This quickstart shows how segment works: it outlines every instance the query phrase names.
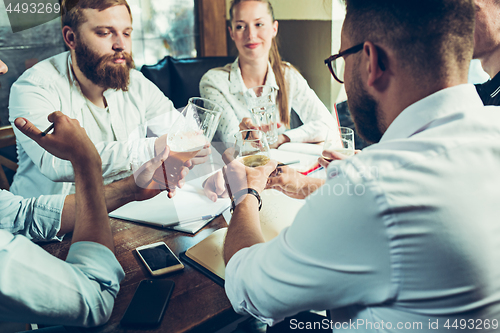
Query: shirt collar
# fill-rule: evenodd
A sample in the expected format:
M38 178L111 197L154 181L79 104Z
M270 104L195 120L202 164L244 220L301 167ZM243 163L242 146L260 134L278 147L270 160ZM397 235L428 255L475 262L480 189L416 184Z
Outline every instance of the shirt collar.
M483 98L484 99L488 99L493 98L499 94L500 94L500 73L497 73L493 78L482 84L477 85L478 92Z
M430 123L436 119L445 117L451 114L459 112L467 112L479 107L484 106L476 91L475 87L471 84L460 85L444 89L430 95L420 100L403 110L390 125L381 138L380 142L409 137L425 129Z
M230 93L235 94L240 93L244 93L247 89L245 85L241 74L241 70L239 67L239 57L237 57L235 61L231 64L230 77L229 75L230 87ZM268 69L265 84L266 85L274 87L277 89L279 89L278 85L277 85L275 76L270 63L268 61Z

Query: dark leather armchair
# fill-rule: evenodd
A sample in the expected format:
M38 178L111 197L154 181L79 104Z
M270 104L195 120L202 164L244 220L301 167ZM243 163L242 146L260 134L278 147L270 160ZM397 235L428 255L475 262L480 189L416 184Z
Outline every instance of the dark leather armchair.
M197 58L177 59L167 56L155 65L145 65L141 68L141 72L159 88L173 103L176 108L180 108L186 105L189 97L199 97L199 83L203 75L210 69L223 66L234 61L236 57L207 57Z
M337 113L339 117L339 121L341 126L350 128L354 131L355 139L354 138L355 144L355 149L362 149L370 145L369 143L364 140L358 135L347 104L347 101L336 104Z

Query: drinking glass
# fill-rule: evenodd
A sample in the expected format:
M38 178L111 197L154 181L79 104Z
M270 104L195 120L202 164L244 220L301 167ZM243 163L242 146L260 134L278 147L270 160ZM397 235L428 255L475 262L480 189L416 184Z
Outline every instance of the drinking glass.
M171 128L167 136L167 144L170 149L169 155L163 164L162 168L163 174L161 175L167 183L171 181L174 185L178 180L184 163L196 156L199 151L210 146L211 141L217 129L218 125L223 109L217 103L203 98L194 97L189 99L187 105L178 116Z
M354 132L352 129L345 127L338 127L338 130L329 130L326 137L323 148L323 151L334 151L342 154L348 156L354 155L355 146L354 139ZM333 160L331 158L327 158L323 153L322 157L329 161Z
M272 145L277 142L278 138L277 124L278 122L278 114L276 106L277 89L270 86L257 86L248 89L244 94L247 105L252 114L252 118L258 128L266 134L267 142Z
M236 158L247 167L258 167L267 164L270 160L269 145L265 133L259 130L251 129L249 130L243 130L238 132L235 136L235 158Z

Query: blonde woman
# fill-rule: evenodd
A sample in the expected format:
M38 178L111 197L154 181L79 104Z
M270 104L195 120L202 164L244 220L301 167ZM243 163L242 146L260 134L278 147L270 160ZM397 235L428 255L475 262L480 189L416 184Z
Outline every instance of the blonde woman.
M336 113L333 117L298 71L290 64L282 61L275 40L278 30L278 22L274 18L272 7L268 0L235 0L231 2L230 11L231 26L229 28L229 33L237 48L239 55L234 63L208 71L203 77L200 83L200 92L201 96L220 104L225 110L220 121L215 140L230 143L234 142L234 134L241 128L252 128L251 115L245 102L244 92L249 88L261 85L269 85L278 89L277 104L279 112L278 134L278 142L273 146L276 147L286 142L316 142L324 140L327 130L337 128Z

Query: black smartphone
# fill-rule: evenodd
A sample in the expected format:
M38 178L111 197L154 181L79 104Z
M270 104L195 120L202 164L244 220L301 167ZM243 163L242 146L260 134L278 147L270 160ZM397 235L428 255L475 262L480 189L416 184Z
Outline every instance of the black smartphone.
M159 325L162 319L172 293L175 283L171 280L142 280L137 288L131 301L127 309L120 322L122 326L150 327Z
M142 246L137 248L136 250L139 256L149 271L153 276L157 276L185 268L179 260L163 241L151 244Z

